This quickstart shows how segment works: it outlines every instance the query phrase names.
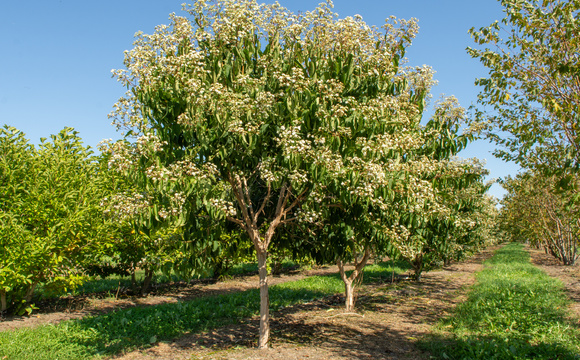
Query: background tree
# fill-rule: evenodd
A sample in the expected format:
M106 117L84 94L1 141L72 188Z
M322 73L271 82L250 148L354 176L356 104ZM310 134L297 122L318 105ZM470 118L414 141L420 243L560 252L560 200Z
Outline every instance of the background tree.
M360 17L336 20L329 1L311 12L295 15L278 5L258 5L251 1L225 1L199 2L187 8L190 17L171 16L171 26L159 26L153 35L138 34L133 50L127 52L125 58L126 70L115 71L117 77L131 92L118 102L113 116L121 127L128 126L145 143L157 150L158 161L147 170L151 179L171 179L175 189L185 188L187 212L212 219L216 223L230 222L239 226L253 244L258 258L261 296L259 348L267 347L269 328L268 290L266 261L270 244L279 228L297 220L301 209L308 203L324 197L326 179L336 173L356 175L365 163L341 145L367 136L369 129L380 128L400 117L414 115L400 110L399 97L394 96L406 75L397 70L404 49L418 30L414 21L389 21L380 31L365 24ZM378 137L373 140L379 150L390 139ZM419 71L406 81L423 81ZM132 165L120 159L119 166Z
M189 278L199 273L208 264L202 262L202 257L195 257L193 261L184 252L184 217L181 211L185 198L183 194L167 186L164 178L153 180L147 176L147 170L158 161L154 149L149 149L142 139L133 145L123 140L115 142L106 141L100 144L103 171L106 175L109 195L103 201L105 215L110 219L110 241L103 253L103 257L95 266L95 271L105 275L114 273L131 277L134 293L140 295L146 293L156 271L163 271L169 275L176 269L185 278ZM136 272L139 268L146 273L140 289L136 280ZM169 217L176 217L174 222L164 221ZM134 166L126 166L128 161Z
M478 30L470 29L471 35L480 48L467 48L472 57L477 58L489 69L489 78L478 79L475 83L483 87L477 100L486 110L478 113L477 119L488 137L502 147L495 154L506 160L514 161L524 168L539 167L555 173L569 166L577 170L580 163L580 141L578 134L580 115L580 48L578 15L580 10L580 2L573 0L542 1L536 0L501 0L506 17L500 21Z
M487 27L469 31L480 48L468 48L468 52L483 63L489 70L489 78L477 79L476 84L482 86L478 101L482 108L476 111L473 125L501 147L494 154L505 160L514 161L523 168L524 173L514 179L509 178L505 183L508 194L505 204L509 206L501 213L510 233L530 237L520 239L545 243L561 237L554 234L566 228L569 235L574 234L574 221L570 222L569 216L577 211L580 198L580 188L577 180L580 163L580 141L578 134L580 115L580 48L578 15L580 11L580 2L573 0L540 1L532 0L501 0L507 17ZM576 255L569 248L566 255L557 255L566 264ZM524 218L537 227L533 230L524 224ZM518 211L513 206L522 206ZM563 252L554 250L555 255ZM562 244L561 239L555 242Z
M103 235L104 222L99 204L105 193L99 182L96 160L89 149L83 146L81 140L72 129L66 128L57 135L51 135L51 140L42 139L37 148L29 144L22 133L13 128L6 126L0 130L0 210L0 232L1 250L0 293L4 310L11 303L18 307L31 300L37 284L43 283L48 291L75 287L84 280L83 265L90 259Z
M501 217L500 217L504 232L515 241L528 242L533 246L541 248L559 260L565 265L573 265L580 256L579 248L580 224L577 207L570 205L570 200L567 196L567 192L558 193L552 190L555 185L556 177L547 177L542 173L536 173L528 171L513 178L509 177L501 183L508 193L502 201Z

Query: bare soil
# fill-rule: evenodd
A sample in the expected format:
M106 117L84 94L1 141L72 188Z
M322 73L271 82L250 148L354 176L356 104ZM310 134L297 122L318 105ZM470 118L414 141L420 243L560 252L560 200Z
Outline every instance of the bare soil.
M361 286L357 291L356 313L344 313L343 295L336 295L306 304L290 307L272 314L270 349L264 350L255 349L260 319L256 317L206 333L187 335L169 342L161 342L149 348L119 355L114 359L131 360L172 359L262 359L274 360L309 359L428 359L429 355L418 348L417 343L419 339L430 332L433 325L442 317L449 315L456 304L465 300L467 290L475 281L475 273L483 268L482 262L491 256L496 248L490 248L466 261L424 274L422 282L401 281L393 283L387 282ZM0 331L60 321L132 306L147 306L210 295L244 290L257 287L257 276L246 276L212 284L202 283L187 287L176 288L163 294L141 298L89 300L84 302L81 310L55 311L36 315L29 318L12 318L7 321L0 322ZM580 268L561 266L556 260L540 251L529 249L532 258L532 262L554 277L561 279L572 301L571 311L580 319ZM299 280L307 276L335 273L338 268L331 266L305 272L270 277L270 284Z

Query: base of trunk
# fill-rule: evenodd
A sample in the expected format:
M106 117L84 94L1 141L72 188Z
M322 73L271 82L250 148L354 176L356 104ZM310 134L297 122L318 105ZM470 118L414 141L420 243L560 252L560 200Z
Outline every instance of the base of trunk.
M269 300L267 274L268 276L267 265L267 251L257 251L259 271L260 303L260 330L258 348L263 349L268 348L268 344L270 332L269 323Z

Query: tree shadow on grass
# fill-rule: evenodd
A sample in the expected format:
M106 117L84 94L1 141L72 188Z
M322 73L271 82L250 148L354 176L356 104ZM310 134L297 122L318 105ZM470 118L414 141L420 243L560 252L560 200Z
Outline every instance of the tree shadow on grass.
M154 306L130 308L81 319L64 322L56 326L50 336L53 340L50 346L58 349L59 355L44 345L44 351L65 359L68 349L83 349L86 356L99 355L111 356L119 353L147 347L158 342L178 338L186 334L205 332L253 317L258 314L260 301L258 288L245 291L198 298L185 302L168 303ZM321 290L316 289L317 283L310 278L300 283L271 287L270 292L271 308L273 312L297 304L310 302L340 291L340 288L332 278L326 278L331 284L325 284ZM32 344L31 339L35 337L35 328L31 332L17 331L10 335L17 342L24 344ZM32 354L42 350L34 344L28 348Z

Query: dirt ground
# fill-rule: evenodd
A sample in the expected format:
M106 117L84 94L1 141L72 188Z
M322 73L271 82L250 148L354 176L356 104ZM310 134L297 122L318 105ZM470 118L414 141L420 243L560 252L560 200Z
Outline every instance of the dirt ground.
M475 281L475 273L483 268L482 262L493 254L494 248L490 248L466 261L424 274L421 283L407 281L366 285L358 289L357 313L344 313L343 308L343 298L339 295L292 307L271 314L271 327L270 350L257 350L256 345L259 322L258 318L247 319L236 324L220 328L208 333L188 335L170 342L161 342L150 348L119 355L114 359L131 360L172 359L257 359L279 360L304 359L314 360L331 359L428 359L430 355L421 351L416 345L418 340L429 332L438 319L449 314L455 304L465 300L467 290ZM46 323L55 323L66 319L77 318L90 314L106 312L123 307L144 306L193 298L206 295L246 290L257 286L257 276L249 276L212 284L199 284L160 295L137 299L110 299L94 300L84 305L82 310L53 312L26 318L13 318L0 323L0 331ZM562 280L572 301L571 309L580 319L580 267L565 267L541 251L530 250L533 262L549 274ZM270 284L297 280L307 276L332 273L337 271L336 267L327 267L307 272L271 277Z

